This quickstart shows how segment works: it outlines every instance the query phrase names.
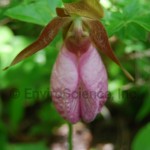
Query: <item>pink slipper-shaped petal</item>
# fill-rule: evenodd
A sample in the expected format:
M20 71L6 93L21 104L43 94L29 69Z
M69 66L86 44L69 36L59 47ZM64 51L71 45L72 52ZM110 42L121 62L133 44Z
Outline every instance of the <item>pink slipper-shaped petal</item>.
M95 48L91 45L85 53L84 53L79 57L74 53L69 51L65 46L64 46L60 52L56 62L54 66L51 78L51 80L52 98L57 109L60 114L67 120L73 123L80 121L78 120L82 120L86 122L91 122L96 116L99 113L107 98L107 76L106 71L100 56Z
M51 81L52 98L55 105L58 111L65 119L70 121L70 122L74 123L80 120L79 111L79 101L78 96L72 96L73 91L77 91L78 82L77 59L76 55L68 51L65 46L63 46L56 61L52 72Z
M96 49L96 48L91 45L88 51L81 56L79 65L80 71L79 69L80 77L80 85L83 93L80 100L81 114L82 119L86 122L90 122L94 120L97 114L99 113L107 98L108 85L107 80L107 75L104 64L103 63L99 54Z

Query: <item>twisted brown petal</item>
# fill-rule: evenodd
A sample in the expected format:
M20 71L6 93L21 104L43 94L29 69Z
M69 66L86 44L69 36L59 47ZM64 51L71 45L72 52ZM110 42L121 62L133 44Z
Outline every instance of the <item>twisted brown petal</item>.
M23 50L16 56L10 65L10 66L7 67L3 70L5 70L12 66L13 65L14 65L26 58L32 55L38 51L46 47L54 38L57 34L59 30L63 25L64 27L64 24L70 20L70 19L66 17L62 18L61 17L57 17L55 18L46 26L37 40Z
M98 21L100 20L87 20L87 18L84 22L88 27L90 31L90 35L91 39L98 49L102 51L105 54L117 64L119 65L125 74L129 79L133 81L134 79L127 70L123 67L118 59L115 55L110 45L108 38L107 33L104 27L101 22Z

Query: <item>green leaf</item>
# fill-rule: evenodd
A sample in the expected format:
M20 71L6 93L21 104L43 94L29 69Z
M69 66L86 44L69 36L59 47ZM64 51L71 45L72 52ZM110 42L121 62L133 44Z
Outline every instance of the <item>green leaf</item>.
M13 145L9 145L7 150L48 150L48 148L47 148L45 143L41 142L39 143L25 144L19 144Z
M148 32L146 31L150 31L150 14L140 2L136 0L131 1L133 2L128 2L124 8L123 7L122 12L115 12L109 13L111 12L106 12L106 16L103 21L106 26L109 36L111 36L114 34L120 35L118 36L121 38L131 38L138 39L144 41L146 40Z
M49 1L45 1L39 0L41 1L37 1L30 4L22 4L12 8L8 9L5 14L10 17L23 21L37 24L41 25L45 25L55 16L56 16L55 8L58 6L62 5L61 1L57 0L53 1L47 0Z
M141 108L138 114L137 115L137 120L141 120L145 118L150 112L150 104L149 93L146 100L145 98L145 100L142 106L141 107Z
M105 18L101 20L104 22L104 23L106 27L106 29L108 33L109 36L111 36L123 28L124 24L123 17L121 13L106 13L106 17L103 17Z
M125 20L127 21L130 20L128 19L133 20L131 19L138 15L141 14L141 5L139 1L140 0L131 0L133 1L129 0L126 4L126 5L123 9L123 15Z
M7 130L5 126L5 124L3 124L3 123L0 119L0 150L6 150L7 142L7 131L5 130Z
M69 3L81 1L79 0L62 0L64 4L65 3Z
M134 19L134 23L135 22L145 29L145 30L150 31L150 13L142 15L141 15L138 17Z
M56 109L53 104L47 105L48 104L45 105L39 110L38 115L41 121L42 120L44 122L48 122L46 123L50 122L53 126L53 124L57 125L55 124L59 124L63 123L63 119L56 110Z
M7 136L5 134L1 133L0 136L0 149L2 150L6 150L7 142ZM1 131L0 130L0 132L1 132Z
M132 150L143 150L141 149L146 150L150 150L150 141L149 143L150 135L150 123L148 124L139 131L135 137L132 144Z
M22 93L18 92L22 90L16 91L18 90L14 91L14 93L12 93L12 97L10 105L10 112L9 112L11 124L12 129L16 131L17 128L19 124L23 117L24 113L24 108L25 110L24 103L24 99L23 95L19 95Z
M148 34L146 30L139 25L133 22L134 23L129 23L129 24L124 26L117 34L120 38L125 39L123 38L138 39L142 41L146 41L147 37Z

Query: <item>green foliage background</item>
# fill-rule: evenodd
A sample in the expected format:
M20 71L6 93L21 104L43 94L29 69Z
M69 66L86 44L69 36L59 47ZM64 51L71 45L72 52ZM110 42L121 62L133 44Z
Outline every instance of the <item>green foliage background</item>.
M4 67L8 66L17 53L37 38L43 27L56 15L55 10L56 7L62 7L63 5L62 0L11 0L7 6L0 2L0 150L28 150L32 149L47 150L45 139L53 135L56 129L65 122L59 115L51 102L51 99L49 95L49 81L52 68L62 43L61 32L60 32L50 46L24 61L6 71L1 71ZM111 121L116 124L115 120L119 112L119 116L126 124L126 128L128 128L128 132L132 132L129 139L130 140L129 145L132 150L150 150L150 126L149 122L150 108L150 36L150 1L142 0L109 0L108 5L104 5L105 12L105 16L102 21L106 28L113 48L116 54L126 69L135 77L135 82L131 82L125 77L120 68L108 59L104 57L104 61L108 72L109 80L109 88L110 96L106 105L106 106L112 115ZM25 143L21 141L17 142L17 136L21 136L24 132L29 139L33 137L45 137L35 141L37 143L30 141ZM105 121L104 117L99 117L92 124L103 121ZM64 2L72 2L68 0L64 0Z

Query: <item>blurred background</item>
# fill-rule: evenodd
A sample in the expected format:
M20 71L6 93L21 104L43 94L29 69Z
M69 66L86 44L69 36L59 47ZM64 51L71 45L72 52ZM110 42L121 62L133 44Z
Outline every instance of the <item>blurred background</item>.
M18 64L6 71L2 71L3 68L9 65L15 56L24 48L36 39L45 25L56 15L55 8L63 6L62 0L0 0L0 150L67 150L67 133L68 131L66 123L57 112L54 107L49 93L50 85L50 77L52 68L62 43L61 32L60 32L50 46ZM73 137L74 145L74 150L146 150L150 150L150 64L150 0L101 0L105 13L105 17L101 20L105 26L110 37L110 41L114 51L120 60L122 64L135 78L134 82L129 81L118 66L103 55L103 59L107 69L109 80L109 97L102 111L93 122L89 124L81 123L74 125L74 133ZM69 0L64 0L64 2L72 2Z

